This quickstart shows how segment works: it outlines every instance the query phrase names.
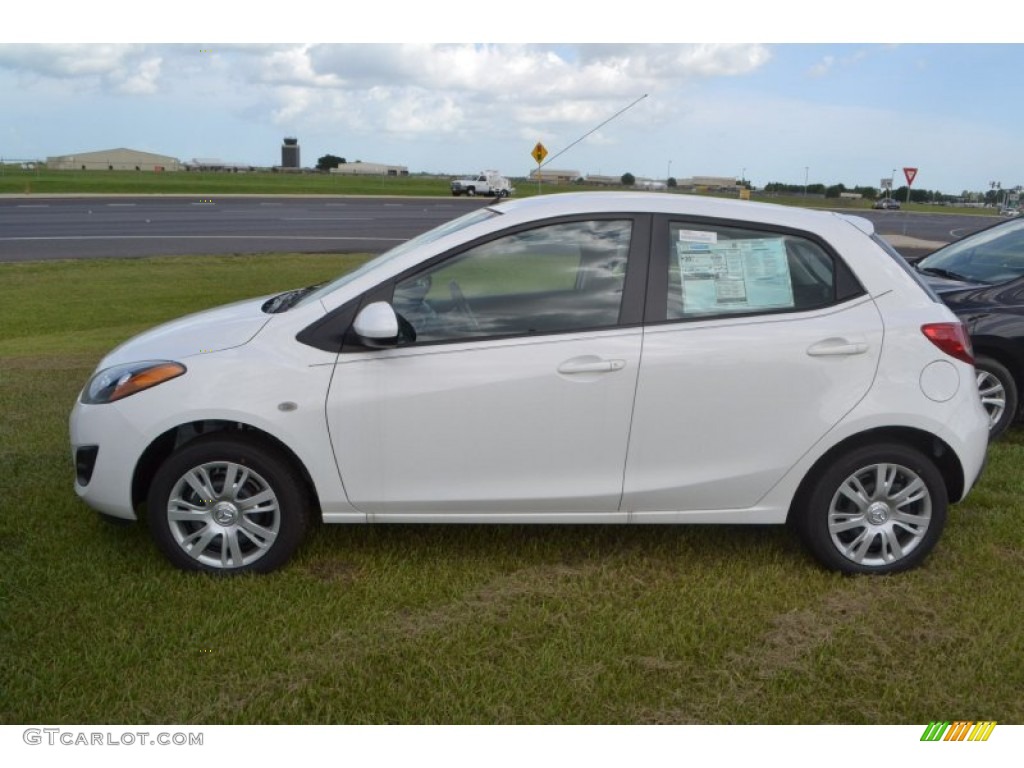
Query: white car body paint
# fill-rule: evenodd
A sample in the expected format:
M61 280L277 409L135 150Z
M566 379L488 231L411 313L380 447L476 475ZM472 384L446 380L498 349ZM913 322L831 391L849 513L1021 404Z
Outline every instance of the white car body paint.
M845 439L880 428L903 427L929 433L949 446L963 470L965 494L981 470L987 445L987 421L978 399L973 366L945 355L919 332L923 323L956 322L951 310L932 300L910 275L870 240L871 222L854 217L738 201L642 193L554 195L500 203L493 217L378 261L338 287L279 314L264 314L259 299L193 315L141 334L108 354L96 370L131 361L175 360L188 367L185 375L110 404L76 404L70 418L71 447L100 446L90 481L74 488L88 505L111 516L135 519L131 482L142 456L157 439L182 425L208 421L237 423L268 434L292 451L313 485L325 522L783 523L797 489L815 462ZM580 214L662 215L752 227L784 227L818 238L843 258L865 290L847 301L811 311L723 317L568 333L337 353L299 342L295 336L346 304L433 258L521 225ZM922 392L922 374L938 360L943 363L942 402Z

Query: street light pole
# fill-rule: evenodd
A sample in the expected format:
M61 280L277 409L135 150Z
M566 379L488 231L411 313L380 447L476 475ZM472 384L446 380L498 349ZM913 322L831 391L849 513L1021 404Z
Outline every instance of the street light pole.
M809 167L805 166L805 181L804 185L803 196L806 197L807 193L808 180L809 176Z
M891 172L888 194L888 198L892 199L893 193L893 189L895 177L896 169L894 168Z

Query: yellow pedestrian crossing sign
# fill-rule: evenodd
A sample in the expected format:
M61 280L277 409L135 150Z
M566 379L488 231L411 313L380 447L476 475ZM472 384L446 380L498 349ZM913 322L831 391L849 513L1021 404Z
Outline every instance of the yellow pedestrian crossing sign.
M538 165L540 165L548 154L547 150L541 142L537 142L531 153L532 157L534 158Z

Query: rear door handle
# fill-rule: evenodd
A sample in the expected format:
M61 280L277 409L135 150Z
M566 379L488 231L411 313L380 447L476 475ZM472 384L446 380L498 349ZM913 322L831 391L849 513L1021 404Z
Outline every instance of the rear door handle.
M577 374L611 372L622 370L626 364L625 360L615 359L610 360L598 359L589 357L571 359L564 362L557 369L559 373L568 375Z
M829 338L814 344L807 349L807 355L818 357L825 356L851 356L865 353L868 349L868 344L863 342L854 342L841 338Z

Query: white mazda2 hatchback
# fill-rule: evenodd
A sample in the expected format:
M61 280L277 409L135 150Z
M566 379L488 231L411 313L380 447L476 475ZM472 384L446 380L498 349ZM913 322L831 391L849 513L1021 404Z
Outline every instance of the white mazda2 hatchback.
M976 387L971 348L963 327L862 219L794 208L666 194L588 193L534 197L483 207L399 246L334 282L217 308L163 325L126 342L105 357L79 397L69 421L78 495L103 515L132 520L143 510L158 548L179 568L218 572L271 571L289 560L315 517L327 523L791 523L810 551L828 569L878 575L919 565L940 539L949 504L966 496L984 464L989 429Z

